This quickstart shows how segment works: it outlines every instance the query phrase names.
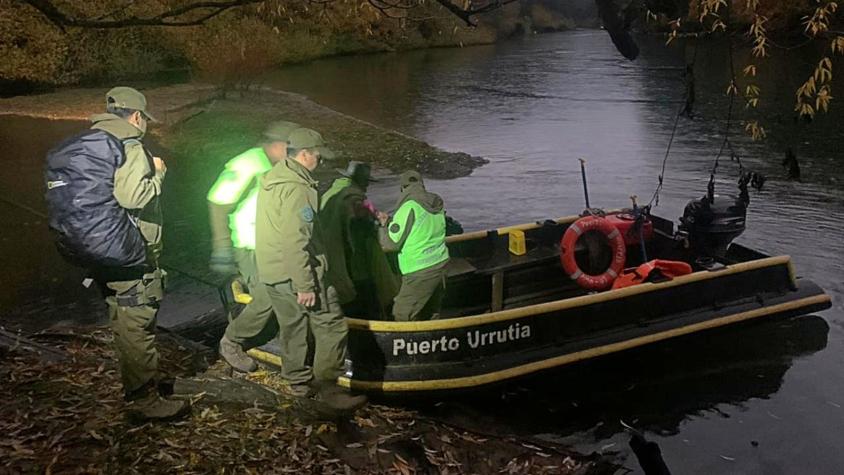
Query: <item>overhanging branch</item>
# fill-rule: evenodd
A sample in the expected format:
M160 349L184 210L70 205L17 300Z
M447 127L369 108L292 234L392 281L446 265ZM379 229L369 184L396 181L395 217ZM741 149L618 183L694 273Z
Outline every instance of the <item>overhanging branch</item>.
M58 9L48 0L25 0L23 1L39 11L50 21L61 28L68 27L99 28L121 28L139 26L192 26L199 25L231 8L264 2L265 0L202 1L189 4L182 7L166 11L154 16L148 17L131 16L126 18L117 20L73 18ZM194 12L198 15L201 11L201 15L193 16Z
M455 4L450 0L436 0L436 2L464 21L469 26L475 26L477 25L473 17L474 15L486 13L500 8L508 4L520 1L518 0L487 0L480 5L476 6L474 1L469 0L465 3L466 7L461 7Z
M77 18L61 10L50 0L21 0L33 7L59 28L72 27L109 29L145 26L192 26L199 25L229 9L254 4L263 3L267 0L236 0L198 1L151 16L140 16L134 15L118 19L109 18L114 14L108 14L90 18ZM477 26L473 16L492 11L520 0L462 0L462 6L454 3L450 0L434 0L469 26ZM419 5L415 0L368 0L370 4L387 16L390 9L409 10ZM312 3L327 4L336 0L307 0Z

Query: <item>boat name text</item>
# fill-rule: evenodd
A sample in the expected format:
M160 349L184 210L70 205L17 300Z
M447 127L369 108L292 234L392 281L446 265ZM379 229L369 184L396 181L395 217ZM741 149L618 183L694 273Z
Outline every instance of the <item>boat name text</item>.
M393 338L392 349L392 356L429 354L439 352L458 351L463 345L467 345L472 349L511 342L522 339L531 337L531 326L516 323L510 325L506 328L498 330L472 330L467 332L464 339L443 336L438 339L430 339L418 340L406 338Z

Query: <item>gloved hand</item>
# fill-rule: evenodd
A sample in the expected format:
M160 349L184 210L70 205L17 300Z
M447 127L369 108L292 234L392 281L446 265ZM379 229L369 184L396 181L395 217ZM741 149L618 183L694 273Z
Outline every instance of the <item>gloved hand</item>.
M213 248L209 263L209 268L216 273L227 276L233 275L237 273L237 268L235 262L233 249L229 247Z

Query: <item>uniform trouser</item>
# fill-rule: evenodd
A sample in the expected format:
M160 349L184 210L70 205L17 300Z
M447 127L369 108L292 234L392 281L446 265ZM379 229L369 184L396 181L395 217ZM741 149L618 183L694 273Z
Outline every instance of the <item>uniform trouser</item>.
M345 359L348 328L334 288L330 287L319 298L315 309L307 309L297 302L297 295L294 290L290 281L272 285L265 285L280 326L280 354L282 361L281 376L292 384L305 384L314 379L320 381L333 381L342 374ZM313 337L314 346L313 355L313 367L308 366L308 340L309 332Z
M277 333L278 325L275 319L272 304L264 284L259 281L254 251L245 249L235 249L235 257L239 272L246 282L252 300L237 317L232 320L227 327L225 333L226 338L240 345L245 348L262 344L267 341L256 342L257 337L271 335L270 340Z
M401 286L393 304L393 315L396 321L412 321L427 320L440 311L445 288L446 268L448 260L441 264L402 276Z
M163 275L161 270L144 274L141 279L104 281L103 284L111 294L105 298L107 304L111 326L114 336L114 347L118 357L121 377L125 394L128 396L149 384L154 383L158 373L159 354L155 345L155 332L157 311L163 296Z

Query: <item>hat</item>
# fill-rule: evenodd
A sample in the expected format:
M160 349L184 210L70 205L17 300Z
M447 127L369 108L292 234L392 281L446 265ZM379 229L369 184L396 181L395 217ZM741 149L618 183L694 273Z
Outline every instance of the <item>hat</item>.
M116 107L140 111L151 121L158 122L147 110L147 102L145 96L133 87L120 87L115 87L108 91L106 95L107 99L107 105L112 104Z
M301 128L300 125L292 122L284 121L276 121L269 124L263 133L264 137L270 140L275 141L287 142L290 135L294 130Z
M288 147L299 150L304 149L315 149L319 151L322 158L331 159L335 157L334 152L327 148L323 137L317 132L311 129L303 128L298 128L289 134L287 141Z
M350 161L345 170L336 170L343 176L349 178L357 182L377 182L380 181L371 177L371 166L367 163L356 161Z
M400 176L401 187L409 186L416 183L423 184L423 180L421 175L419 172L412 170L403 172Z

